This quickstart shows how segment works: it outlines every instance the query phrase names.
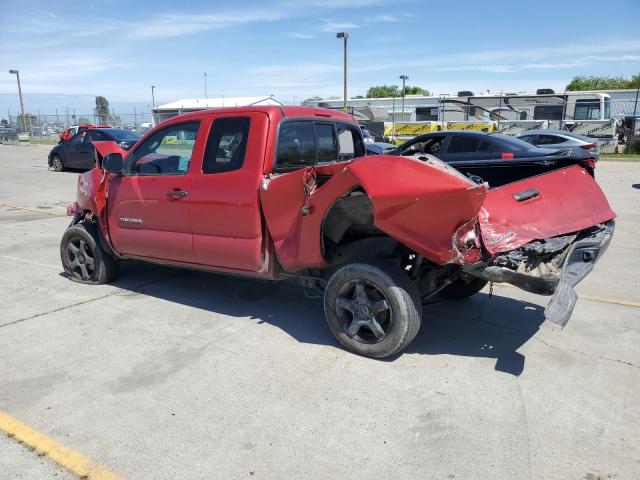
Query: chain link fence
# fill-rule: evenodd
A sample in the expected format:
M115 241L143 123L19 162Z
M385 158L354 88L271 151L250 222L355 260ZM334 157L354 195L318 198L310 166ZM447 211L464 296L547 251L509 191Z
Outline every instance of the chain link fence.
M348 110L379 140L400 143L421 134L441 130L481 130L516 135L531 129L565 129L597 139L603 152L622 152L640 136L640 89L608 92L586 92L522 94L511 93L474 95L470 92L459 92L458 96L441 95L432 97L408 96L404 98L368 98L348 99ZM47 115L26 114L24 118L16 113L8 112L6 116L0 115L0 141L18 142L20 138L33 141L56 142L60 133L71 126L87 124L98 125L103 124L126 129L142 134L153 125L151 111L100 115L93 113L72 113L65 109L63 114ZM342 99L306 101L302 104L338 109L344 108Z
M97 115L93 113L85 114L57 114L37 115L25 113L24 118L19 114L8 113L4 116L0 116L0 141L9 143L18 142L21 138L28 138L24 134L28 134L29 141L44 142L58 142L60 133L68 128L79 125L107 125L111 127L127 129L140 134L145 133L152 125L152 112L140 112L111 115Z
M371 98L349 99L348 108L371 132L377 139L397 144L421 134L442 130L477 130L515 135L534 129L559 129L568 130L597 139L603 152L623 151L632 138L640 134L640 101L637 90L610 92L586 92L525 94L511 93L474 95L470 92L462 92L456 97L445 95L430 97L407 96L403 98L391 98L377 99ZM344 107L341 99L304 102L308 105L340 109Z

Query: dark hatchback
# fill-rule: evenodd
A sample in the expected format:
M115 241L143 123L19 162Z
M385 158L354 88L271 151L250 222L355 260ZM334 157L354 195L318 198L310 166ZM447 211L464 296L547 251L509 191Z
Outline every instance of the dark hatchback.
M91 129L82 130L68 140L62 141L54 147L49 154L48 161L48 165L57 171L61 171L67 168L88 170L93 168L95 160L95 150L93 142L98 141L114 141L122 150L127 150L133 146L141 137L137 134L129 130L114 128L89 128Z
M593 175L593 165L585 159L572 158L571 153L568 149L540 148L518 139L503 134L472 131L447 131L430 133L416 137L396 148L385 151L385 154L408 156L424 153L433 155L452 166L467 176L478 177L492 186L498 186L575 164L581 164Z

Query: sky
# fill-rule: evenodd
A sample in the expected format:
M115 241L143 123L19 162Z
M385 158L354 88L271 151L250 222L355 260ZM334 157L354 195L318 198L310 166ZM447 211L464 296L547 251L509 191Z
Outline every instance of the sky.
M591 0L535 1L340 0L188 1L64 1L0 0L0 119L19 110L15 75L8 74L9 69L19 69L27 112L49 114L69 108L90 112L96 95L106 96L119 114L144 110L151 102L151 84L156 85L156 105L186 98L204 98L203 72L207 72L208 97L273 96L287 103L297 103L311 96L342 96L343 46L335 32L349 31L349 96L364 95L369 86L400 83L399 74L409 75L408 84L419 86L437 94L468 90L478 92L525 91L549 87L561 92L574 75L630 75L640 72L640 0L595 1Z

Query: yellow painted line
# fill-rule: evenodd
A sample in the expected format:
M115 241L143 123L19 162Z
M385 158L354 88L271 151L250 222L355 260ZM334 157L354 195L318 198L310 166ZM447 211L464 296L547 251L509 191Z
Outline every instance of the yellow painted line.
M93 480L122 480L122 478L101 465L88 458L48 436L32 428L0 410L0 427L8 436L16 439L41 455L45 455L82 479Z
M611 304L615 304L637 308L640 308L640 302L637 302L625 300L613 299L604 297L600 297L588 295L578 294L578 298L585 299L605 303ZM494 287L511 288L519 288L509 284L494 284Z
M623 300L613 299L603 297L599 297L587 295L582 295L578 294L579 298L581 298L604 303L615 304L632 307L640 308L640 302L636 302Z
M0 207L4 207L6 208L22 210L45 214L53 216L67 216L66 212L61 212L49 211L49 210L15 205L0 203Z

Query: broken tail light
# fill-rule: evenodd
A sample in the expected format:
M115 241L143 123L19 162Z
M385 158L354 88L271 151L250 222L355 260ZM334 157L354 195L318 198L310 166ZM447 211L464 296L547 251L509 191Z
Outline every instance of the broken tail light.
M476 248L480 246L480 242L476 231L477 219L475 218L460 226L456 231L453 238L456 249L461 252L465 252L472 248Z

